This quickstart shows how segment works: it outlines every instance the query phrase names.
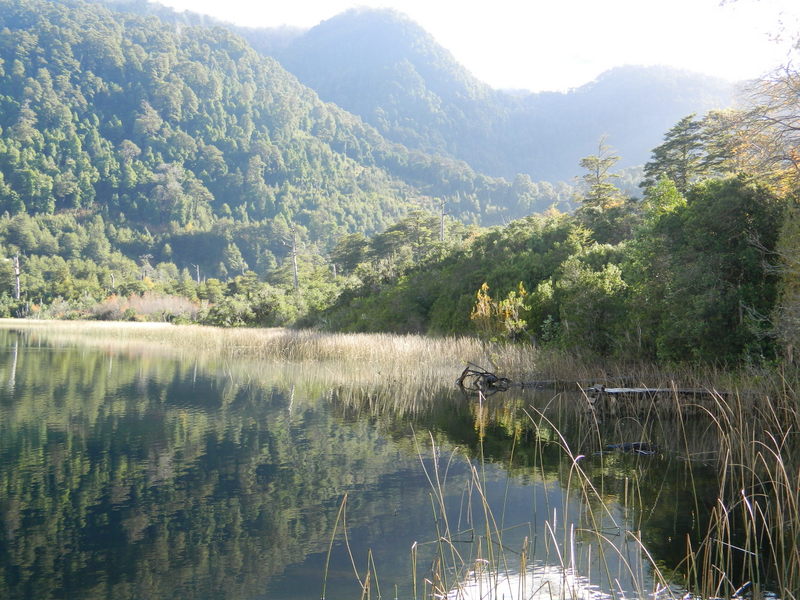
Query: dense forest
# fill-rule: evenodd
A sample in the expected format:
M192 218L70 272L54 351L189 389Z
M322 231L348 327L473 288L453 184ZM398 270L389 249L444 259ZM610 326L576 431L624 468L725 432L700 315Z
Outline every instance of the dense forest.
M273 61L254 52L242 39L221 28L177 28L150 17L140 17L80 3L38 2L4 2L0 26L2 30L0 125L1 208L10 215L69 215L79 221L43 225L56 236L80 225L85 233L89 223L114 224L116 230L103 236L128 256L152 255L158 261L200 265L206 275L225 276L218 264L225 261L218 247L238 246L246 262L264 276L283 248L287 230L324 250L343 232L377 233L412 207L435 207L439 197L447 198L450 212L469 223L517 216L559 200L559 191L550 186L541 189L525 177L515 184L477 174L463 163L413 152L387 141L357 118L323 101ZM42 253L69 258L70 252L60 246ZM228 262L225 269L241 271L241 264ZM128 240L117 244L116 232ZM33 250L17 243L21 252Z
M669 125L644 168L641 188L633 193L629 172L619 173L622 157L602 139L574 165L576 186L535 182L522 173L508 180L478 173L422 123L409 128L432 142L430 147L409 149L389 133L401 112L375 128L359 117L321 99L273 58L259 53L234 31L212 24L192 25L76 1L0 0L0 256L0 311L7 315L59 318L154 319L232 326L302 325L345 330L478 334L497 341L519 340L607 356L731 362L771 360L795 347L798 294L792 259L796 242L797 75L790 68L754 85L749 108L688 114ZM453 67L454 76L470 85L471 102L500 96ZM525 156L547 155L553 147L531 137ZM455 109L440 112L456 120Z
M306 31L298 28L247 28L221 23L209 17L187 11L180 12L143 0L106 0L116 8L142 15L154 15L174 25L223 25L241 35L257 51L276 60L324 100L346 109L377 129L387 139L416 150L461 159L480 172L512 179L521 172L538 181L572 181L578 159L591 152L604 134L620 153L620 166L628 169L642 165L665 130L685 115L731 106L737 101L736 86L721 79L667 67L622 66L603 73L596 80L566 92L533 93L522 90L494 90L473 76L425 30L401 13L386 9L353 8ZM547 58L532 57L532 63Z
M547 344L588 355L681 362L764 363L784 356L791 361L798 331L797 250L797 76L788 69L762 81L755 91L761 103L744 112L711 112L703 117L687 116L670 128L644 168L643 198L637 201L623 194L615 184L613 168L618 158L605 143L581 161L583 186L577 209L571 214L555 211L531 216L475 236L452 240L446 253L430 245L427 253L410 243L404 272L388 284L376 283L360 275L361 285L347 290L323 317L329 326L356 331L376 330L452 333L472 329L489 340Z

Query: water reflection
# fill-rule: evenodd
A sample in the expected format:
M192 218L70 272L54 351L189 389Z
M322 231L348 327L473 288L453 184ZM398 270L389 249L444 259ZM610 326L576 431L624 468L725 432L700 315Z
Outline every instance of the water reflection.
M555 598L566 600L605 600L613 597L609 594L604 592L590 582L588 578L577 574L571 570L540 563L522 572L507 572L503 573L475 571L471 572L466 580L462 582L447 595L448 600L548 600Z
M0 565L1 598L152 598L287 599L321 597L324 573L326 599L359 597L367 581L377 595L405 597L462 588L483 561L503 555L506 562L536 560L538 576L557 566L587 590L621 589L631 593L662 589L662 582L652 580L642 544L667 572L680 562L684 543L708 511L683 493L687 485L715 487L712 469L679 459L670 437L635 420L598 423L596 416L575 408L579 396L565 392L508 395L479 402L464 397L449 380L395 381L350 385L334 365L230 364L184 357L60 346L41 332L34 335L0 330L0 368L6 385L0 388ZM599 453L606 441L657 440L661 453L647 457ZM599 493L591 498L572 485L579 467ZM442 560L442 537L458 561ZM704 432L696 431L698 448L703 449Z

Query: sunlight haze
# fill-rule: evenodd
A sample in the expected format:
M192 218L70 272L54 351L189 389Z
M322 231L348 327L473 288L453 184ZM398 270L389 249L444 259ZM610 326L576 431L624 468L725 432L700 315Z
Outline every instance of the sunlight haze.
M278 3L255 3L249 0L165 0L161 3L179 10L189 10L234 23L254 27L294 26L307 28L355 6L393 8L416 21L478 78L496 88L540 90L563 90L584 84L608 69L625 64L673 66L733 80L754 78L786 61L789 44L773 40L782 23L797 24L800 3L788 0L742 0L721 4L719 0L674 0L665 3L648 0L565 0L558 2L499 0L494 2L409 0L300 0Z

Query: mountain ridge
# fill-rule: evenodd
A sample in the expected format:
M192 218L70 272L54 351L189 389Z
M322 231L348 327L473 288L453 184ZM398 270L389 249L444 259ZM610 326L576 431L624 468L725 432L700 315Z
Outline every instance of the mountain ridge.
M716 77L670 67L626 65L610 69L588 83L564 92L505 91L492 88L474 76L422 27L395 9L352 8L307 29L286 27L271 28L243 27L137 0L112 0L115 7L182 23L214 23L236 32L259 52L273 57L327 102L333 102L377 129L386 139L416 150L464 161L476 171L512 180L520 172L538 181L573 181L581 158L594 152L601 137L617 150L621 168L643 165L668 128L686 115L729 106L734 102L735 84Z
M322 98L362 117L389 139L427 152L442 153L464 160L478 171L508 178L523 172L535 179L554 181L572 178L579 160L593 150L604 135L621 155L621 166L642 165L668 128L685 115L728 106L733 102L734 85L721 79L668 67L621 66L600 74L595 80L566 92L510 93L496 90L474 77L424 29L397 11L381 9L360 9L343 12L298 35L274 56ZM258 30L253 30L244 36L258 48Z

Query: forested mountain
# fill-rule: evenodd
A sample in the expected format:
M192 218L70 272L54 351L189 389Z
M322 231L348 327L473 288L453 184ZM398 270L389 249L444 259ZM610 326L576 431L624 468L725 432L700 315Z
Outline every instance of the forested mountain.
M554 181L572 178L579 158L592 151L602 135L622 154L622 167L643 164L665 130L684 115L730 106L734 86L717 78L661 67L625 67L606 72L595 81L565 93L509 93L493 90L470 74L424 30L404 16L389 10L354 9L328 20L288 41L269 31L250 30L243 33L255 47L274 55L283 65L322 97L360 116L389 139L432 153L445 153L468 162L475 170L509 178L523 172L535 179ZM529 57L534 62L547 57Z
M624 68L569 94L505 95L476 81L414 24L387 12L351 12L303 35L285 32L268 43L285 62L305 44L328 56L331 70L342 60L343 104L361 75L368 81L361 109L392 100L375 126L321 98L271 57L260 54L238 34L192 15L152 16L149 3L124 3L125 13L79 0L0 0L0 259L0 314L58 317L190 320L225 326L315 325L322 328L461 333L475 330L493 340L524 339L572 350L673 360L762 361L798 339L796 277L779 264L797 245L789 209L797 189L796 137L794 72L760 84L765 103L745 112L721 111L686 117L701 94L672 72ZM633 198L616 169L627 159L596 139L599 132L626 129L630 145L647 143L647 125L663 121L644 169L643 199ZM467 148L475 161L491 159L512 171L521 159L555 172L568 152L571 174L583 170L578 187L537 183L524 173L508 179L483 175L456 157ZM336 45L342 22L355 30L374 19L382 23L373 38L361 37L361 64ZM474 226L496 224L535 212L547 213L485 232ZM431 154L386 139L385 134L444 153ZM666 96L678 113L673 122L660 110ZM573 214L548 209L557 202L576 209ZM642 72L650 79L649 96L641 93ZM401 99L413 91L416 104Z
M97 0L135 13L156 15L172 24L219 25L237 32L262 54L273 57L323 98L357 115L390 140L427 153L447 155L467 162L476 171L512 179L521 172L538 181L572 181L579 158L593 152L602 136L620 152L620 169L642 165L667 128L684 116L729 106L735 102L734 85L721 79L666 67L623 66L602 74L594 81L565 93L494 90L473 76L425 30L403 15L392 10L352 9L307 30L296 28L244 28L222 23L195 13L177 11L141 0ZM533 56L532 61L547 59Z
M80 222L97 215L127 229L128 256L150 254L183 267L200 263L206 272L217 273L223 250L234 241L244 254L243 261L263 274L286 249L287 230L295 228L301 239L326 248L343 232L379 232L411 208L436 207L443 196L451 214L469 222L489 221L524 214L560 199L552 186L539 187L524 178L513 183L477 174L463 162L423 154L386 141L375 129L335 106L323 102L271 58L258 55L244 40L224 28L184 26L71 0L61 2L2 0L0 7L0 213L50 215L67 211ZM58 238L61 225L50 223L51 234ZM32 248L16 241L15 248L29 252Z
M393 11L353 9L318 25L292 41L285 49L276 51L275 55L284 66L323 98L359 115L389 138L411 147L434 153L445 153L467 160L479 170L487 170L488 159L498 147L495 128L502 120L505 97L476 79L426 32L412 21ZM248 39L258 48L258 37L251 34ZM504 174L512 178L517 171L506 168ZM497 171L502 158L494 157L499 162L493 170Z

